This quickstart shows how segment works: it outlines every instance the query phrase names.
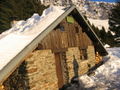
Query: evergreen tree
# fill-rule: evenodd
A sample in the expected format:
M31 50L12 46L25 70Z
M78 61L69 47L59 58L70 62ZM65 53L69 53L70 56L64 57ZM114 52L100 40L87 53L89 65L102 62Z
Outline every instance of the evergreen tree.
M100 37L102 42L105 44L106 44L107 38L107 34L104 27L102 27L102 28L99 32L99 37Z
M114 40L114 37L111 33L111 31L106 32L105 28L103 26L100 30L98 27L94 26L94 24L91 25L89 21L86 16L84 16L89 25L91 26L95 33L99 38L102 42L104 44L109 44L110 46L114 46L116 44Z
M38 13L40 16L45 8L48 8L43 5L42 6L40 0L1 0L0 3L0 33L10 28L11 26L11 21L16 20L26 20L26 19L31 17L33 14L34 13Z
M115 37L120 37L120 2L118 2L111 11L111 14L109 16L109 27L110 25L109 29L113 32L115 33Z
M99 28L94 26L94 24L91 25L91 26L97 36L100 38L100 32Z
M110 45L112 47L116 45L115 40L114 42L114 37L111 32L112 31L108 31L107 34L106 43Z

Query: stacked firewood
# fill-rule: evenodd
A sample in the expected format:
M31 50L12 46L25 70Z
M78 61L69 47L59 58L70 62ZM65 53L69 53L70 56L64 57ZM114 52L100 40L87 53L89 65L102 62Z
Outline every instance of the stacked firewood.
M3 85L0 84L0 90L5 90Z
M97 64L102 61L102 57L100 56L98 52L96 52L95 63Z

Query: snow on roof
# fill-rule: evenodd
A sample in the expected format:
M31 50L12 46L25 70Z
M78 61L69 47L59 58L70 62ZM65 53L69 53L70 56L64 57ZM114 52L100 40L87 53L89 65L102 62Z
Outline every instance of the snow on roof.
M25 21L24 20L20 21L13 27L7 31L2 33L0 36L0 70L2 70L7 64L8 63L9 63L12 58L13 58L21 51L36 37L41 33L53 22L66 11L63 10L63 7L50 6L48 9L44 10L42 15L40 16L37 14L36 13L30 18Z

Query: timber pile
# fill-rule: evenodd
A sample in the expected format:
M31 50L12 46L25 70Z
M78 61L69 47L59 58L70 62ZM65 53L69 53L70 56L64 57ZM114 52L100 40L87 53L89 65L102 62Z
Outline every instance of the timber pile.
M95 63L98 64L102 61L102 57L100 56L98 52L96 52Z

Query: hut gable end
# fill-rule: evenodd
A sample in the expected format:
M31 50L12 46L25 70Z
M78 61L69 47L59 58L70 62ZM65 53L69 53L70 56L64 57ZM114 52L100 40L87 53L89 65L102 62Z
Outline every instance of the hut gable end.
M51 50L57 49L61 49L65 48L74 47L87 48L89 46L93 45L91 40L83 29L78 23L72 16L68 16L64 18L51 32L41 41L39 45L38 44L39 49L53 49ZM68 19L68 17L73 19L74 20L70 22Z
M9 63L6 63L2 69L1 67L0 74L0 87L4 88L7 90L15 89L17 88L23 90L57 90L63 87L65 84L70 83L70 80L74 77L87 73L92 70L95 66L100 65L98 64L102 62L102 57L108 54L107 53L107 52L103 46L103 45L99 39L85 19L81 14L78 9L74 6L70 6L70 7L64 9L63 8L61 12L52 10L53 11L51 14L47 15L47 19L43 18L44 19L40 21L44 21L45 25L41 22L34 26L36 27L31 29L31 30L35 30L39 32L36 32L34 37L32 37L31 41L26 44L21 48L19 52L15 53L15 57L11 58L7 58L9 61ZM55 18L50 19L52 14ZM58 16L55 14L59 12ZM41 28L42 24L44 26ZM12 52L13 48L10 52Z

